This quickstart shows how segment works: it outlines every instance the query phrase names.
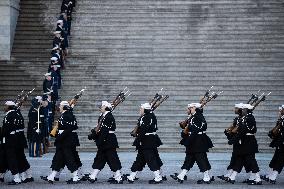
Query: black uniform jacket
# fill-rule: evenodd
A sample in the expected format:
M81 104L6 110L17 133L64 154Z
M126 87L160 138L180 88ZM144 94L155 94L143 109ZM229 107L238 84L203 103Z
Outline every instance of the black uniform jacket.
M203 115L200 111L196 111L188 120L189 134L184 134L186 133L182 132L181 133L182 140L179 143L187 147L186 149L188 153L208 152L209 148L213 148L213 144L211 140L206 134L205 132L207 128L207 124L205 119Z
M271 132L269 133L269 137L272 138L272 142L270 143L270 147L275 148L276 148L282 152L284 152L284 114L279 120L278 118L277 125L279 124L280 126L279 132L276 136Z
M102 150L108 149L119 148L116 135L115 136L114 132L116 129L116 123L114 117L110 111L105 114L106 115L101 114L98 120L98 124L100 124L100 130L97 134L95 133L94 132L95 137L94 137L96 144L99 149L104 149Z
M253 113L248 113L247 115L243 117L241 123L239 124L238 133L233 136L232 139L230 139L228 143L231 144L233 144L233 151L238 154L246 154L257 153L258 151L258 145L256 139L254 135L257 131L255 118L254 117L252 114Z
M15 110L11 110L7 112L3 120L2 131L1 136L2 134L2 139L1 137L2 142L7 148L11 147L15 147L18 145L18 141L16 133L17 127L17 123L19 119L18 116L17 112Z
M133 145L134 147L135 145L137 149L150 149L159 147L162 143L158 135L154 133L158 130L157 125L157 121L156 117L153 112L151 112L145 114L138 119L138 124L137 122L138 128L138 135L135 139Z
M71 109L64 112L63 112L58 120L58 130L59 132L57 136L56 135L55 146L58 147L73 147L78 146L80 145L78 136L76 132L74 131L78 129L78 128L76 119Z

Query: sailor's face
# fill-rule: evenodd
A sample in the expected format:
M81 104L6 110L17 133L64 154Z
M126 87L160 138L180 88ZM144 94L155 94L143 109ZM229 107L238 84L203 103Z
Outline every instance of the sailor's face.
M187 109L187 114L190 115L191 114L191 110L189 106Z
M101 106L100 109L101 113L105 113L106 112L105 108L107 107L105 106Z
M9 111L8 107L10 106L5 105L4 108L4 112L8 112Z

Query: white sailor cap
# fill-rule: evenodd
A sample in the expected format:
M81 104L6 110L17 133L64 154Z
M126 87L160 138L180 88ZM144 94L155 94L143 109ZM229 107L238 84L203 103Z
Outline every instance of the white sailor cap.
M59 59L56 57L51 57L50 60L53 61L57 61Z
M53 34L60 34L62 32L60 31L57 31L53 32Z
M194 107L199 108L201 107L201 104L199 103L190 103L189 105L188 103L188 108Z
M239 108L242 109L243 107L243 103L237 103L236 105L235 103L235 108Z
M44 75L45 77L50 76L51 76L51 75L50 71L49 73L45 73Z
M242 104L242 108L245 109L249 109L251 110L255 107L249 104Z
M5 105L10 106L16 106L15 102L11 101L7 101L6 100Z
M279 107L279 110L283 110L284 109L284 105L283 105Z
M145 104L141 104L141 108L148 110L151 110L151 105L148 103L143 103Z
M60 104L60 106L70 106L68 101L61 101Z
M112 107L111 103L110 103L106 101L102 101L101 104L102 108L104 105L105 107L112 108Z
M58 24L59 23L63 23L63 20L57 20L56 24L57 23Z
M42 101L42 96L37 96L34 98L38 100L38 101Z

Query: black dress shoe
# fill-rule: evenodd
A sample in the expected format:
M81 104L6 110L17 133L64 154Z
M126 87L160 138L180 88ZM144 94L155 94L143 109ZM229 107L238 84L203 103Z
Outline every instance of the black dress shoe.
M167 177L166 176L162 176L162 181L167 181Z
M116 180L112 177L111 177L106 181L109 182ZM123 179L124 181L124 178Z
M177 180L180 184L184 183L182 182L187 179L185 175L184 180L182 180L177 177L179 175L176 173L173 174L175 175L169 175L175 180Z
M97 178L95 179L88 178L88 181L91 183L95 183L97 180Z
M55 176L54 181L59 181L59 178L56 178Z
M127 180L127 176L130 176L130 174L123 174L122 177L123 180ZM138 180L140 178L135 177L134 180Z
M88 181L89 175L90 174L86 174L83 176L82 177L80 180L83 181Z
M79 184L80 182L80 180L76 181L73 181L73 179L71 179L65 182L68 184Z
M174 173L173 175L170 175L174 180L177 180L178 173ZM185 174L184 179L185 180L187 180L187 176ZM176 178L177 179L175 179L175 178Z
M223 175L220 176L217 176L217 178L218 178L225 181L229 178Z
M126 180L127 180L129 184L133 184L135 182L131 180L130 181L127 177Z
M227 182L233 184L235 183L235 180L231 180L229 177L226 181Z
M114 180L108 182L111 184L123 184L123 180L118 181L114 179Z
M262 181L257 182L255 181L251 182L246 184L251 185L262 185Z
M260 178L265 181L268 182L269 182L269 178L266 177L266 175L260 175Z
M32 176L31 178L27 178L23 181L21 182L25 183L34 182L34 178Z
M251 180L247 179L242 182L243 183L247 183L254 182L254 180Z
M197 184L211 184L211 180L207 181L205 181L202 179L200 180L199 181L198 179Z
M40 176L41 179L48 182L48 183L53 184L53 181L52 180L48 180L47 176Z
M178 175L179 174L175 173L172 175L169 176L171 177L175 180L177 180L179 178L177 177Z
M149 180L149 182L147 183L152 184L158 184L162 183L162 179L161 181L156 181L153 179L154 180Z
M0 178L0 182L4 182L4 178Z
M22 183L20 182L15 182L14 180L10 182L8 182L8 185L17 185Z
M276 184L276 180L270 180L269 178L269 183L272 184Z

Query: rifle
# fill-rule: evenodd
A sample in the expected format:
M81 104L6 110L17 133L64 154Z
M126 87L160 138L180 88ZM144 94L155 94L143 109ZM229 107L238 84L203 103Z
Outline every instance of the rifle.
M215 92L213 91L210 95L211 89L215 86L211 86L211 88L205 91L205 94L203 96L200 100L201 108L202 108L208 103L212 100L217 98L219 95L223 93L223 91ZM183 121L179 122L180 127L183 129L185 129L187 125L188 120L192 117L190 117L188 118Z
M112 102L111 104L112 106L112 111L121 103L128 97L131 95L130 90L126 87L121 91L120 91L118 95L116 97ZM96 127L95 130L91 131L94 132L97 134L99 133L103 119L104 118L101 118Z
M82 95L83 93L86 89L86 87L84 88L77 93L73 98L73 99L70 100L69 104L73 109L78 100ZM59 124L57 120L54 125L52 131L51 129L50 135L51 137L55 137L58 131L58 125L59 127L58 123Z
M165 101L169 98L169 95L162 96L164 95L159 94L159 92L155 94L153 98L150 102L151 107L151 111L157 110L155 109L158 107ZM132 131L131 131L130 135L134 137L136 137L138 133L138 123ZM159 91L162 92L163 88Z
M17 110L19 110L24 102L27 100L30 95L35 89L34 87L32 90L27 92L25 95L21 95L19 99L19 96L18 94L18 96L19 100L18 98L17 103Z
M265 101L267 97L272 93L270 91L266 96L265 93L263 93L259 96L254 94L251 95L251 97L247 102L247 103L252 105L254 106L252 110L253 111L261 102ZM226 129L226 130L229 134L236 133L237 133L239 126L240 125L233 126L235 125L231 125L231 126ZM260 91L259 89L258 94Z

